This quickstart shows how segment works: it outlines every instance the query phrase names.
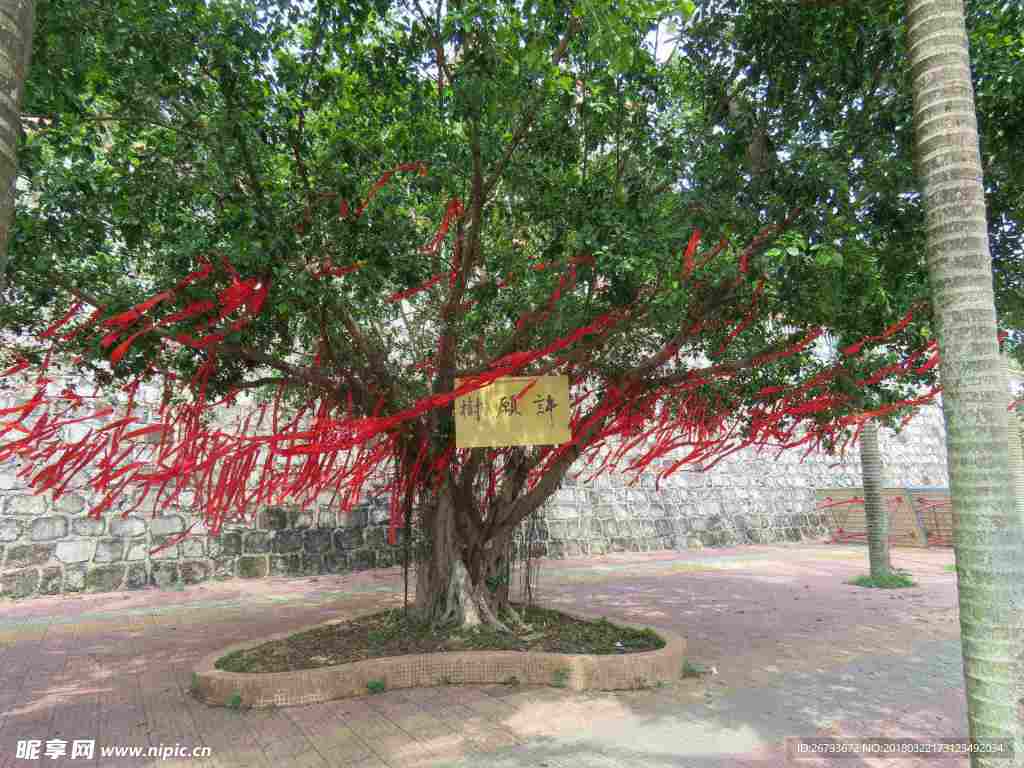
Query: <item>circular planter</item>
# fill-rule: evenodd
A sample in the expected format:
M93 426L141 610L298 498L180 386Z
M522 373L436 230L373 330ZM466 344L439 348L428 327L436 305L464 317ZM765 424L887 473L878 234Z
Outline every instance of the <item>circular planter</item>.
M624 690L642 688L678 680L685 659L686 641L676 633L657 627L652 627L666 643L662 649L635 653L600 655L513 651L456 651L377 658L313 669L270 673L239 673L215 669L215 662L223 656L341 621L331 621L233 645L206 656L197 665L193 679L193 691L198 698L210 705L254 708L302 705L368 694L371 681L376 688L382 683L385 690L457 684L483 684L516 682L526 685L547 685L575 690ZM570 613L559 608L560 612L588 621L598 618L574 612ZM646 627L615 621L618 626L642 629Z

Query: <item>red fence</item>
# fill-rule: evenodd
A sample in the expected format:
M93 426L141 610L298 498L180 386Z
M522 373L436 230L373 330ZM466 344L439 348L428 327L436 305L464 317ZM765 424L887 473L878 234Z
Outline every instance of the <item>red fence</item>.
M889 488L882 491L883 501L889 512L890 545L923 547L936 546L952 546L952 508L948 489L934 488ZM832 543L866 543L867 531L862 489L858 488L818 489L816 510L828 518Z

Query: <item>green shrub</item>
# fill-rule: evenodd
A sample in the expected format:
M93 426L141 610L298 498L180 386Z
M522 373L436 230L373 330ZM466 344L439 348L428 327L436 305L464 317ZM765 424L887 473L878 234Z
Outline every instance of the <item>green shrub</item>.
M375 679L369 681L367 684L367 689L372 694L376 694L383 693L386 689L386 682L382 679Z
M682 669L682 677L687 678L694 678L699 677L707 672L707 668L700 664L694 663L687 659L684 663Z
M892 588L904 588L917 586L908 573L904 571L893 571L878 578L874 578L869 575L862 575L848 582L849 584L862 587L891 589Z
M566 688L570 674L570 670L566 668L561 668L554 671L552 675L552 686L560 688Z

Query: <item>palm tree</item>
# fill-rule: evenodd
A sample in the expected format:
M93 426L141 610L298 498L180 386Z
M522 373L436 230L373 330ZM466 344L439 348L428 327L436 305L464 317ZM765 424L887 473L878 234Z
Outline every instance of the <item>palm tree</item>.
M865 518L867 534L870 574L873 581L883 578L891 572L891 564L889 542L889 516L882 497L882 465L880 457L877 422L872 419L865 422L859 439Z
M20 108L31 55L33 30L35 17L35 0L0 0L0 24L2 28L0 35L0 292L6 287L7 248L10 228L13 221L17 167L17 148L20 131Z
M926 215L928 272L937 320L953 509L961 630L970 735L972 739L1012 738L1018 759L1024 754L1024 676L1024 531L1015 511L1008 440L1007 379L997 339L992 270L963 0L907 0L906 23L914 102L914 141ZM1007 760L974 754L971 766L1007 766Z
M1019 403L1017 409L1009 414L1009 448L1011 468L1015 497L1015 505L1019 524L1024 526L1024 431L1020 416L1024 414L1024 410ZM1010 379L1011 362L1009 356L1004 356L1007 378ZM1013 396L1011 394L1011 406Z

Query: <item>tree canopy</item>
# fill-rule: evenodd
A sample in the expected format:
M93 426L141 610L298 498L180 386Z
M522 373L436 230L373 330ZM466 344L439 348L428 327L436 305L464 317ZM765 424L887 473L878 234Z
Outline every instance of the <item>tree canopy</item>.
M515 525L547 498L582 454L595 470L657 466L662 476L695 461L706 467L743 445L816 448L842 445L867 417L897 417L935 393L936 354L912 203L902 195L900 133L839 129L845 108L828 100L862 98L843 82L801 121L794 105L749 106L759 79L749 72L737 88L734 67L775 53L716 48L707 20L722 9L636 0L619 5L494 2L444 4L159 0L76 3L41 2L21 159L25 186L12 239L11 280L0 321L8 336L8 375L69 358L107 390L156 378L168 394L158 425L141 426L128 414L74 444L61 437L85 403L80 392L50 393L42 377L35 397L2 413L0 458L18 455L37 488L61 491L88 462L105 457L89 482L107 495L96 515L134 487L174 500L190 484L213 530L257 504L289 499L308 504L323 490L340 490L347 505L382 468L391 468L392 524L397 528L422 506L422 526L434 543L449 541L434 560L444 582L448 560L462 563L475 590L488 577ZM572 442L560 446L454 450L453 399L504 375L567 373L573 384ZM233 432L209 423L209 414L247 390L257 401ZM687 24L681 54L659 56L659 26L672 14ZM815 85L797 65L795 51L792 78L769 87L804 98ZM754 45L738 15L722 35L729 45ZM135 455L132 440L152 431L163 435L145 460ZM827 334L839 339L838 350L815 354ZM835 142L819 140L831 119Z

